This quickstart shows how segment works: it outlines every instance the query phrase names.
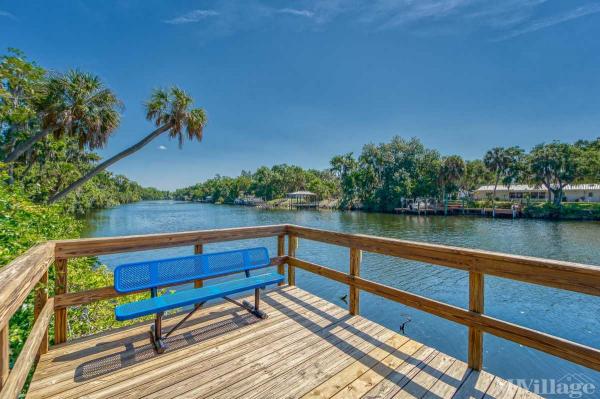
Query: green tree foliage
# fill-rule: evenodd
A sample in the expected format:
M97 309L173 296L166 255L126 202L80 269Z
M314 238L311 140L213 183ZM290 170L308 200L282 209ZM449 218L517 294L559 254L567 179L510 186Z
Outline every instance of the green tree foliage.
M466 172L466 165L463 159L457 155L452 155L444 158L441 165L439 177L440 177L440 185L444 194L448 192L456 192L460 190L463 179Z
M461 185L465 191L472 192L484 185L488 184L493 181L493 175L482 160L478 159L466 161L466 165L465 172Z
M65 213L63 207L38 205L31 202L19 186L5 183L7 173L1 172L0 180L0 265L4 265L37 243L52 239L78 238L82 226L81 222ZM105 302L98 302L86 307L76 307L69 310L69 337L75 337L98 332L116 324L113 312L113 304ZM73 292L112 285L112 274L94 258L73 259L69 263L69 285ZM10 320L11 363L17 357L33 324L33 292ZM49 294L53 296L54 276L50 272L49 279ZM120 298L112 302L120 302Z
M576 142L575 146L579 151L579 160L578 160L580 172L579 180L583 183L595 183L600 182L600 137L592 141L582 140Z
M93 170L100 158L90 150L104 146L111 132L118 126L120 103L112 92L104 87L96 76L76 71L50 75L34 63L27 60L21 52L13 50L0 58L0 156L8 159L21 146L16 159L3 167L9 174L8 181L17 185L35 202L44 202ZM158 199L169 197L168 193L145 189L122 176L115 176L108 172L102 172L94 177L91 182L75 193L68 195L61 205L69 214L81 215L91 210L146 199Z
M438 178L441 165L441 156L437 151L426 148L418 139L414 138L407 140L397 136L388 143L382 143L378 145L370 144L365 145L357 159L350 154L334 157L331 162L331 170L341 179L340 186L343 206L361 205L364 209L379 211L389 211L400 205L403 199L424 196L436 196L441 192Z
M243 171L241 175L235 178L229 177L217 176L204 182L185 188L177 190L173 193L174 198L182 200L202 200L210 195L216 203L232 203L241 195L253 195L268 200L283 198L287 193L299 190L308 190L317 194L320 199L329 198L337 196L338 190L337 179L330 171L305 170L297 166L282 164L269 168L264 166L257 169L254 173Z
M536 184L543 185L548 191L550 200L550 194L551 194L555 205L559 205L563 197L563 190L566 185L571 184L584 176L581 164L581 150L578 146L557 142L553 142L548 144L541 144L534 147L528 157L528 165L531 178Z

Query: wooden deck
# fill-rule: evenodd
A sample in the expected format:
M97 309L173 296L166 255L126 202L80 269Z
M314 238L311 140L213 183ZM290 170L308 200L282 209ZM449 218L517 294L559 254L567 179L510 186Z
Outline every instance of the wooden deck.
M158 356L149 342L148 323L72 341L54 347L40 358L27 398L97 398L112 397L125 398L154 397L163 399L181 397L224 398L411 398L539 398L489 373L472 371L465 363L399 334L360 316L351 316L348 311L295 287L285 286L265 292L260 306L271 315L267 320L259 320L228 303L208 307L190 320L167 341L167 352ZM174 324L181 316L166 320L164 329Z

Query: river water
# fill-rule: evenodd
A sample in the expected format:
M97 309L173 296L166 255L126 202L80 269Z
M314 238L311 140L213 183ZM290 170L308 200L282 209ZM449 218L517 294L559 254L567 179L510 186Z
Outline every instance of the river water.
M243 207L168 201L152 201L135 203L97 212L89 217L86 235L90 237L140 234L288 223L325 229L452 245L600 265L600 222L489 219L474 217L413 216L354 212L265 210ZM486 314L594 347L600 347L600 298L488 276L485 284ZM454 305L466 307L468 303L468 274L462 271L374 254L364 253L360 274L366 278ZM535 380L550 379L566 381L570 378L595 384L596 393L585 397L600 397L600 373L487 334L484 339L484 369L505 378ZM467 328L460 325L366 293L361 293L361 314L396 331L403 325L405 334L421 342L460 359L466 360ZM349 261L349 249L301 239L296 256L347 272ZM348 290L346 286L298 269L296 282L299 287L341 306L347 306L342 299ZM124 262L192 254L191 247L184 247L102 256L101 261L112 267ZM205 245L205 252L261 245L268 247L272 255L276 254L276 238L270 238Z

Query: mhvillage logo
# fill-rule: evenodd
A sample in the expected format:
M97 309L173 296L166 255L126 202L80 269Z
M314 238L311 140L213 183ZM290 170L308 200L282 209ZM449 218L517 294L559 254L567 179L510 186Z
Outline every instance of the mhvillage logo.
M597 391L596 386L593 380L584 374L568 374L558 380L554 379L513 379L508 381L520 387L542 396L560 395L562 397L575 398L573 399L584 398L589 395L594 395Z

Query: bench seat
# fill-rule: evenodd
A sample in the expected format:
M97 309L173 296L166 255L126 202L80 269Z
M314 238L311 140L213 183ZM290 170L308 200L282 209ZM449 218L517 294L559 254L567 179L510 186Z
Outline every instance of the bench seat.
M115 316L117 320L122 321L187 306L241 292L256 288L262 288L268 285L274 284L284 281L284 276L277 273L266 273L245 278L216 284L199 288L184 290L171 294L159 296L139 301L123 304L116 307L115 312Z

